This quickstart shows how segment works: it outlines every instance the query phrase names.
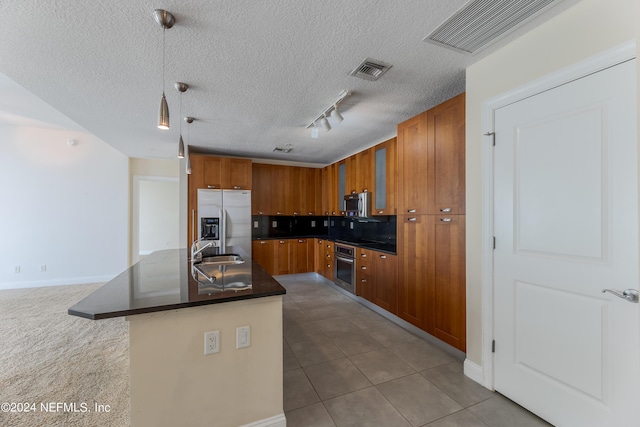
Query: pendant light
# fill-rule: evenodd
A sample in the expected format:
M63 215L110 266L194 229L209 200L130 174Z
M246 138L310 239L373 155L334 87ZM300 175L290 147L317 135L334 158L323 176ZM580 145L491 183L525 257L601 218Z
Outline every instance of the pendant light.
M180 96L179 107L180 116L182 116L182 112L181 108L182 104L182 94L188 90L188 84L180 82L175 82L174 87L180 92ZM183 140L181 132L181 122L180 120L179 131L179 143L177 157L180 158L185 158L185 149Z
M188 151L187 152L186 150L185 155L187 159L185 170L186 174L189 175L191 174L191 168L190 157ZM193 117L184 117L184 119L187 123L189 125L195 120ZM188 125L187 127L187 151L190 140L189 133L189 127Z
M162 82L163 90L160 107L157 127L160 129L166 130L170 128L169 113L168 105L166 100L164 88L165 70L165 30L172 28L175 22L174 16L168 11L160 9L156 9L154 12L154 18L156 22L163 30L163 35L162 39L163 43L162 60Z

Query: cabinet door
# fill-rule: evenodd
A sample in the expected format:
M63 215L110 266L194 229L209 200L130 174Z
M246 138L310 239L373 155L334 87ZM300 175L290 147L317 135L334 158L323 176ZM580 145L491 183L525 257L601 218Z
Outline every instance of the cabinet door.
M324 271L324 252L325 254L324 247L324 239L313 239L314 251L314 271L318 274L323 275Z
M374 175L373 206L372 210L375 215L395 215L397 210L396 208L397 186L397 141L395 137L374 147L373 152Z
M273 166L271 181L272 208L271 215L292 215L293 213L292 199L289 194L291 175L291 167L285 166Z
M343 207L343 203L344 197L347 193L347 183L346 179L347 171L347 164L346 160L341 160L343 161L338 162L336 167L337 169L337 199L335 202L336 210L339 215L344 215Z
M227 189L241 189L248 190L252 188L252 167L251 160L238 158L229 158L223 157L221 163L221 174L222 188Z
M429 257L432 234L429 230L430 223L426 215L417 215L411 216L403 215L398 217L398 253L399 261L398 316L420 328L427 330L427 312L428 284L433 281L433 269L429 268Z
M309 262L310 256L309 250L308 239L291 239L290 244L292 248L291 252L293 255L291 263L291 269L290 274L305 273L310 271L309 266Z
M324 211L323 208L322 176L322 169L314 168L313 171L313 180L310 180L310 192L313 191L313 208L309 214L312 215L322 215Z
M344 175L345 179L344 188L344 194L351 194L360 192L359 187L358 189L359 183L357 167L357 155L352 155L339 163L339 168L344 166Z
M374 275L375 279L374 283L373 298L373 302L377 305L393 314L397 314L397 286L398 282L397 273L397 256L390 254L375 252L373 253Z
M465 215L428 215L430 226L431 255L430 255L433 280L428 285L428 317L427 332L462 351L466 351L466 307L465 262Z
M305 208L306 202L306 197L304 193L303 186L306 190L307 176L305 173L305 168L299 167L289 167L289 176L288 185L289 185L286 197L292 200L287 204L290 206L291 212L286 214L293 215L301 215Z
M282 240L276 240L276 273L277 275L290 274L292 269L291 264L292 259L291 248L292 246L289 239L284 239Z
M322 169L322 191L323 197L322 202L324 215L338 215L339 211L337 201L338 197L337 192L337 166L335 163Z
M323 276L332 281L334 280L334 243L326 240L324 242L324 255L323 272Z
M366 299L374 303L375 272L373 266L373 251L361 248L357 248L356 253L356 281L355 285L356 295Z
M252 258L261 265L265 271L272 275L276 274L276 246L277 240L254 240L252 243Z
M428 204L428 213L435 214L445 213L449 215L464 214L465 210L465 94L463 93L427 111L427 123L428 157L430 165L427 171L428 175L428 185L425 193Z
M355 182L356 192L368 192L375 193L374 165L373 161L374 153L374 148L369 148L371 149L363 150L355 155L355 169L356 177Z
M427 122L426 111L398 125L397 132L398 156L399 187L398 214L424 214L428 212L427 206L428 164L427 135Z
M272 169L272 165L254 163L252 166L252 215L268 215L271 211L271 206L272 194L270 186Z

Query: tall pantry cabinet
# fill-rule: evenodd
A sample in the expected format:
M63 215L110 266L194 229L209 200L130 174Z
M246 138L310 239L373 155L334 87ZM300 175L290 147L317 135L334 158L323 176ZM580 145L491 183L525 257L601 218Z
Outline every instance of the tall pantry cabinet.
M398 314L402 318L462 351L466 349L465 229L464 155L465 133L465 95L461 94L398 125L398 168L399 178L398 211L398 255L399 261Z

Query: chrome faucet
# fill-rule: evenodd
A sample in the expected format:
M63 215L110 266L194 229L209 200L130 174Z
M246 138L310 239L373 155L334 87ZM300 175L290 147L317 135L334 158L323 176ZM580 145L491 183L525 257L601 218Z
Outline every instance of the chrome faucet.
M199 248L197 248L198 244L203 240L201 239L194 241L191 247L191 261L196 261L196 257L197 258L199 258L197 261L200 261L201 257L202 257L201 252L210 247L215 247L214 241L210 241L206 244L203 246Z

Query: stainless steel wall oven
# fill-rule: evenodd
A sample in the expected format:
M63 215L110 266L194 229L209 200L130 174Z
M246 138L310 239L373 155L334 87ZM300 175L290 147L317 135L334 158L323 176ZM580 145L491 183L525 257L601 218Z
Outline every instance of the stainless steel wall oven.
M355 251L354 247L342 245L336 242L334 252L335 257L334 262L334 281L337 285L350 292L355 294L356 292L355 286L356 278Z

